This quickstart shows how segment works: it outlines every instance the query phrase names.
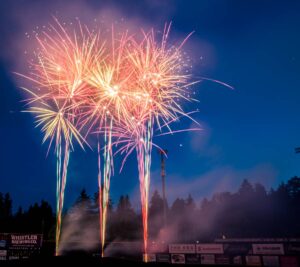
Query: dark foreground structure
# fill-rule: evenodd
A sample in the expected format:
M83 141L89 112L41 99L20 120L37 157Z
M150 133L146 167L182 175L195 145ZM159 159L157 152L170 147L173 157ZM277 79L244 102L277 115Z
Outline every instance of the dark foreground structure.
M118 266L128 266L132 267L147 266L169 266L174 265L170 263L152 262L147 263L128 260L124 259L110 258L98 258L87 256L63 256L65 257L35 258L22 260L18 260L6 261L0 263L1 266L34 266L86 266L90 267L97 266L113 267ZM227 267L240 266L283 266L274 264L276 263L265 265L267 264L257 265L253 262L251 265L247 264L240 265L230 264L224 264L226 263L216 265L206 264L193 264L193 266L200 266L204 267L213 266L229 266ZM186 266L186 264L179 263L174 266ZM283 265L291 267L297 266L290 262L290 265Z
M0 262L0 266L58 266L87 266L85 267L102 266L112 267L121 266L146 266L146 264L142 262L128 261L128 260L112 258L97 258L90 256L82 256L84 255L76 256L72 256L50 257L37 257L29 259L17 260L6 261Z
M63 264L67 266L73 265L76 266L147 266L168 266L174 264L178 266L188 265L209 266L257 266L280 267L299 267L300 257L300 238L266 238L232 239L216 239L210 243L175 243L171 244L151 242L149 246L148 263L143 262L142 249L142 242L111 242L106 249L106 258L101 258L98 251L90 251L72 250L65 252L63 256L56 257L52 256L54 253L53 245L43 241L42 235L32 234L1 234L0 247L0 266L54 266Z
M98 266L112 267L121 266L139 267L146 266L170 266L170 263L165 263L151 262L147 263L128 260L124 259L110 258L97 258L86 256L66 256L64 257L38 258L29 259L23 260L17 260L1 262L0 265L5 267L14 266L60 266L64 265L65 266L85 266L89 267ZM176 264L176 266L185 266L187 265L181 264ZM201 264L200 266L213 266L211 265L205 265ZM229 267L237 265L235 265L225 265ZM216 266L226 266L224 265L213 265Z

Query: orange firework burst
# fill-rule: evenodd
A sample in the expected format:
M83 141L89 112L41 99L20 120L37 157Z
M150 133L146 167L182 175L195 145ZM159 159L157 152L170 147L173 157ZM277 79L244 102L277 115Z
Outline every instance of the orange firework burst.
M30 107L27 111L35 114L37 125L42 127L44 135L43 142L50 140L49 149L54 141L57 158L57 217L56 240L56 254L58 254L61 228L61 217L62 213L70 152L73 148L73 139L83 148L86 143L86 137L91 133L97 133L98 139L98 170L100 234L103 255L104 251L107 213L109 199L110 179L113 172L113 145L118 146L116 153L125 154L122 164L122 168L129 154L135 150L137 154L144 234L144 250L147 254L148 224L148 207L150 178L151 154L153 143L153 133L155 129L163 133L172 133L170 124L183 116L190 118L189 114L185 113L181 105L182 100L192 101L188 93L189 87L193 84L181 49L187 38L177 46L169 46L167 42L171 24L165 26L161 41L157 42L154 30L147 32L142 31L141 36L135 35L129 35L127 31L115 37L113 27L111 40L102 37L99 32L94 33L78 22L77 27L70 29L55 19L56 25L50 25L47 31L43 31L37 38L38 48L35 52L35 60L30 63L31 70L30 75L20 75L34 84L33 89L23 88L29 95L27 102ZM101 166L100 143L100 136L103 141L103 167Z
M190 118L189 114L185 113L182 108L180 102L182 100L192 101L188 93L189 88L193 83L189 82L191 77L186 71L184 59L181 48L186 39L177 47L167 45L167 41L170 29L170 25L166 25L163 34L162 41L157 43L155 39L155 35L153 30L147 33L142 32L143 36L141 41L132 40L131 45L127 47L126 61L128 60L127 66L130 68L130 75L127 81L126 92L126 96L123 102L126 112L121 121L113 130L113 135L116 139L115 144L122 147L116 152L125 153L125 157L123 161L122 166L129 154L136 150L137 156L139 175L141 199L143 224L144 253L147 254L148 226L148 210L151 160L151 154L153 143L153 131L154 127L161 131L166 127L168 133L172 133L170 126L171 123L178 120L181 115Z
M139 95L137 96L138 100L143 100L143 104L150 114L149 116L155 117L158 127L160 127L162 122L164 124L177 119L178 115L186 115L183 111L179 103L180 99L191 100L187 95L187 89L192 83L189 82L191 75L186 73L184 58L181 49L182 46L185 41L178 46L166 46L171 24L165 26L163 34L162 41L158 43L155 39L155 35L153 30L147 33L143 33L144 39L140 42L135 44L132 50L134 50L128 54L134 69L136 88L138 88Z
M73 147L73 138L77 141L81 147L86 143L85 139L80 132L81 118L84 112L86 103L90 94L90 87L84 83L89 70L94 61L101 57L102 51L98 44L98 39L99 35L91 33L79 23L77 29L69 33L65 27L55 18L55 25L50 25L47 31L43 31L36 37L38 44L38 49L34 51L35 59L31 61L30 67L31 71L27 76L19 74L33 83L33 89L23 88L30 95L26 102L31 106L27 111L33 113L37 120L37 126L42 126L42 131L44 134L43 142L50 139L49 150L55 138L55 149L57 157L57 203L56 256L59 251L59 241L61 229L61 218L64 200L64 194L67 176L67 171L70 151Z

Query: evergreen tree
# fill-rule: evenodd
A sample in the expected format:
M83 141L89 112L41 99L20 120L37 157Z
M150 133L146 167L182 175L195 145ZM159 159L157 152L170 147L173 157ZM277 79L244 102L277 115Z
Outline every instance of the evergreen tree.
M133 209L128 195L121 195L116 210L113 214L111 219L111 223L109 229L109 235L111 239L116 238L124 240L130 240L140 238L141 234L139 225L139 221L136 214Z
M195 212L196 208L196 204L194 200L191 195L190 193L188 196L188 197L185 202L186 204L186 209L188 212L189 213Z
M149 214L149 232L150 238L156 238L162 228L163 228L164 224L164 208L163 204L164 204L163 200L157 190L155 190L152 196L150 201Z
M253 195L254 191L253 187L249 182L247 179L244 179L242 183L238 193L242 196L249 196Z
M9 218L12 216L12 200L9 193L6 193L3 200L3 211L4 217Z

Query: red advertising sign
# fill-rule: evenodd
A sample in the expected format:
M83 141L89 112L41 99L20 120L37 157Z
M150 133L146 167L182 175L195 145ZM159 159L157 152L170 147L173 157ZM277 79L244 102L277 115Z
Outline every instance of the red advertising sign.
M223 248L223 244L197 244L196 249L197 253L200 254L223 254L224 252Z
M174 254L180 253L189 254L194 254L196 253L195 244L170 244L169 247L169 253Z

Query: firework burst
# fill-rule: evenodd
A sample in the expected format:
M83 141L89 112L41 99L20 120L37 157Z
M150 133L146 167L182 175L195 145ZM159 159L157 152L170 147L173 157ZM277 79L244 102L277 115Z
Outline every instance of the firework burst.
M187 39L177 46L168 46L167 41L170 29L170 25L166 25L163 34L161 42L156 42L155 38L155 34L153 30L147 33L142 32L142 37L140 41L136 39L131 40L130 45L126 47L126 61L129 68L126 83L122 104L125 109L122 119L117 126L113 128L114 144L121 147L115 152L124 154L123 166L129 154L136 150L139 175L142 212L143 228L144 251L147 256L148 238L148 211L151 161L151 153L153 144L153 135L154 129L158 130L162 132L166 129L165 133L169 134L174 132L171 129L170 124L178 120L182 116L190 118L189 114L185 113L181 105L182 100L193 101L189 96L189 88L193 83L188 73L183 54L181 51L182 46Z
M185 113L181 105L181 101L194 101L189 95L189 88L193 83L181 49L186 39L177 46L171 46L167 43L171 25L166 25L162 34L161 41L157 42L154 30L147 32L142 31L140 35L129 35L127 31L116 36L112 27L112 37L104 38L99 32L95 33L79 23L76 28L69 29L55 18L55 25L50 25L47 31L43 31L37 38L38 47L30 64L30 75L24 75L18 74L33 83L32 89L23 88L29 95L26 101L29 106L28 112L33 114L44 135L43 142L49 139L49 150L53 142L57 160L57 205L56 254L58 254L65 186L67 179L67 172L70 154L74 147L74 140L83 148L86 143L86 137L93 132L98 138L98 174L100 233L102 257L104 253L105 239L110 186L110 180L113 173L113 147L117 146L115 154L124 154L121 170L129 154L135 151L137 157L140 187L143 227L144 252L147 253L148 239L148 211L151 159L154 131L158 130L162 134L174 133L169 125L183 116L190 118L189 114ZM103 158L103 167L101 163Z
M86 103L90 94L90 88L84 83L92 62L100 57L102 51L98 46L98 36L91 33L79 23L77 31L69 31L55 18L55 25L49 25L48 31L42 31L36 38L39 47L34 51L34 57L30 62L30 74L26 75L18 74L33 83L31 88L22 88L30 95L26 100L30 107L27 111L33 113L36 118L37 126L41 126L44 134L43 142L50 139L48 153L54 140L57 159L57 183L56 234L56 256L59 252L59 244L64 196L70 152L73 148L73 140L77 141L82 148L86 141L81 133L82 127L81 117L85 112Z

